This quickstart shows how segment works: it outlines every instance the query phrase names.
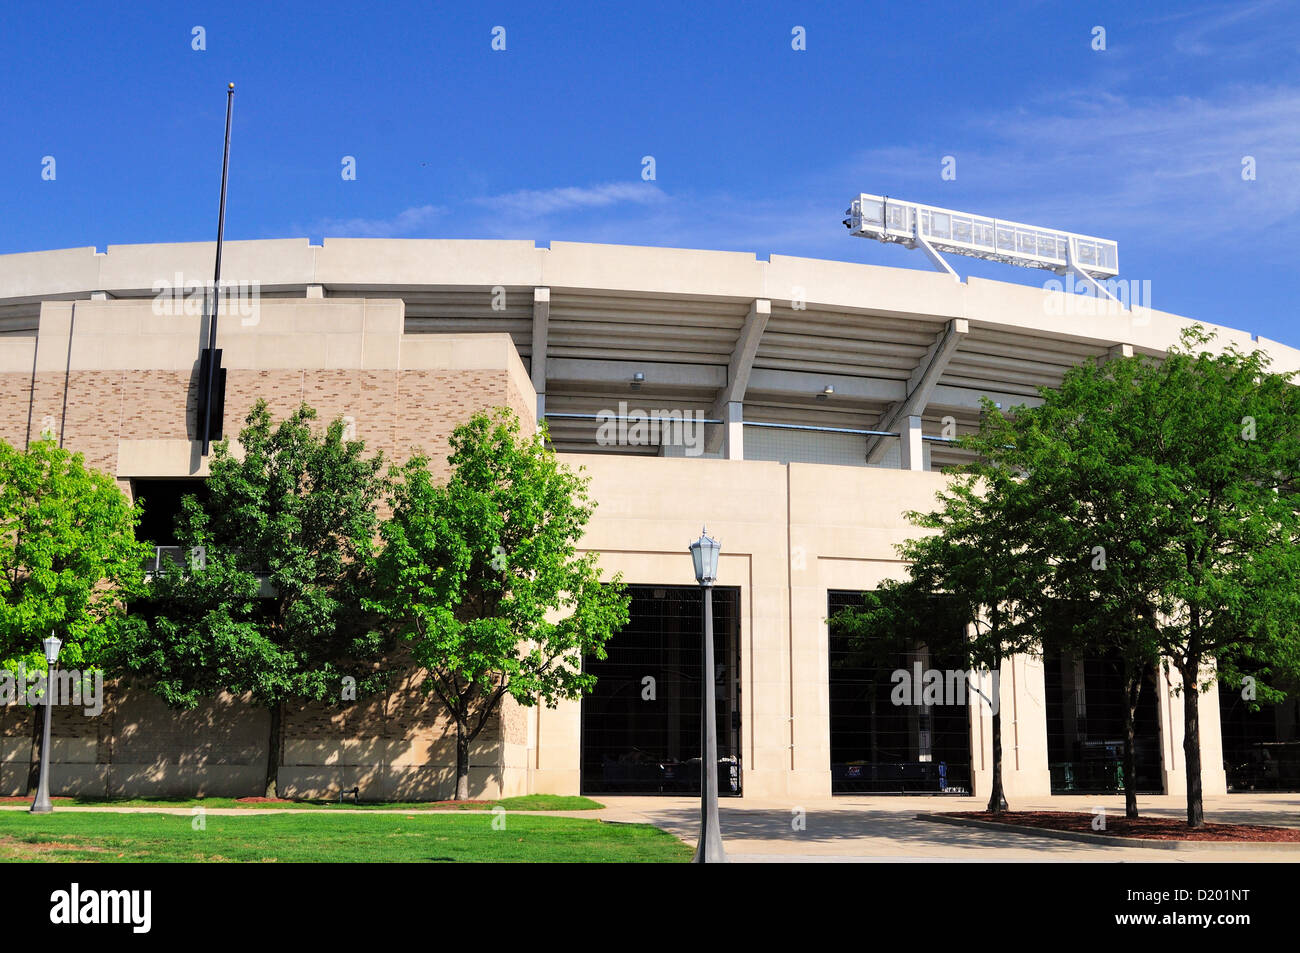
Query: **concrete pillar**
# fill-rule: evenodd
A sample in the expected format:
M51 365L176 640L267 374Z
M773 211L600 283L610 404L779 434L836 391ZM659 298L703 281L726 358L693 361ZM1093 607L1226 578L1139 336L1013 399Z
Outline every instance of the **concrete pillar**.
M1047 751L1044 670L1041 658L1030 655L1017 655L1003 660L995 692L992 677L986 674L979 682L979 690L989 701L977 695L971 698L972 724L972 779L975 796L987 799L991 787L992 737L992 700L996 699L1001 717L1002 737L1002 776L1005 795L1015 809L1015 799L1046 797L1051 793Z
M1171 664L1166 671L1164 666L1157 668L1157 683L1163 784L1165 794L1183 796L1186 791L1186 771L1184 750L1183 699L1181 691L1176 692L1181 686L1181 674ZM1202 790L1204 795L1226 794L1226 774L1224 770L1218 689L1216 682L1200 695L1198 710L1199 716ZM1212 673L1208 668L1202 678Z
M724 455L727 460L744 460L743 443L743 403L739 401L731 401L726 404L723 417L724 441Z
M924 457L922 435L922 418L918 415L907 416L902 422L902 429L900 435L900 468L910 470L924 470Z
M530 348L531 381L537 396L537 420L539 424L544 420L545 410L547 344L549 327L550 289L546 287L535 287L534 292L532 334Z

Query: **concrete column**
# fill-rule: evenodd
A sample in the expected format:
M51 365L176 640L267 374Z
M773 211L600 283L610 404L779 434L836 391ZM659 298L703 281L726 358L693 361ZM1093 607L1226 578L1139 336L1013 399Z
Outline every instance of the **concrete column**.
M532 383L537 396L537 419L539 424L544 420L545 408L547 346L549 325L550 291L549 287L535 287L534 291L533 320L530 352L531 376Z
M1181 687L1181 674L1171 664L1167 671L1161 665L1157 670L1157 679L1163 783L1166 795L1183 796L1186 791L1186 773L1183 722L1183 694L1174 692ZM1226 774L1224 767L1217 681L1200 695L1198 708L1199 718L1203 795L1226 794ZM1212 673L1212 668L1208 666L1203 672L1203 679Z
M922 418L918 415L913 415L903 419L900 437L901 448L900 453L900 468L910 470L924 470L924 458L922 436Z
M727 460L744 460L743 443L743 403L739 401L731 401L726 404L723 416L724 442L724 455Z
M975 796L987 799L991 785L992 750L992 700L996 699L1001 717L1002 737L1002 777L1005 796L1016 807L1015 799L1046 797L1051 793L1047 750L1044 670L1041 658L1029 655L1019 655L1003 659L995 692L991 676L982 677L978 688L990 701L976 695L971 698L972 724L972 779Z

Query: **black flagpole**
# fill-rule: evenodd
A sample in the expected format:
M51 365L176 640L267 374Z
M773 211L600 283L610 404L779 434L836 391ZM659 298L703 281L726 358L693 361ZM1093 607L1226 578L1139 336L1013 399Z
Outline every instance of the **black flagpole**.
M233 82L228 84L228 89L219 214L213 289L213 304L210 315L206 368L202 385L205 390L202 419L202 454L208 455L210 447L213 394L217 376L220 372L216 350L222 251L227 188L232 107L234 86ZM223 412L224 408L216 408L217 413Z

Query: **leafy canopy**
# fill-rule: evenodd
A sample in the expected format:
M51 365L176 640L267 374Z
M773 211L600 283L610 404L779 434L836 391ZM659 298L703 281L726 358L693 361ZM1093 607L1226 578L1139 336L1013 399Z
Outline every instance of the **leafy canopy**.
M545 446L545 431L522 437L518 418L502 408L491 414L479 413L451 434L450 479L444 484L435 483L427 458L418 456L393 471L392 518L382 526L383 549L376 565L376 593L371 605L389 617L429 676L427 684L461 723L479 705L476 734L491 709L507 693L526 706L539 699L550 706L590 690L595 677L582 671L583 654L604 658L604 642L628 620L627 601L618 577L602 583L596 553L579 553L578 544L593 510L585 478L561 465Z
M49 439L33 441L24 452L0 440L0 666L45 670L40 642L53 632L65 643L59 658L61 668L92 669L103 665L109 648L127 624L124 602L143 587L143 565L152 550L134 537L140 514L109 475L87 468L81 454L68 452Z
M377 504L383 493L382 456L365 457L362 442L343 440L343 421L335 419L321 434L311 426L317 413L305 404L274 427L264 400L251 409L238 439L243 452L237 456L225 440L214 449L206 500L186 496L176 526L184 557L180 565L166 565L153 583L150 632L126 647L126 667L152 676L155 691L172 706L191 708L219 691L249 692L267 708L288 700L339 701L345 677L355 678L358 694L381 688L384 676L375 666L385 644L372 619L361 610L366 567L378 529Z
M1254 673L1296 671L1300 617L1300 518L1296 481L1300 468L1300 397L1291 374L1271 373L1267 354L1208 347L1214 336L1194 327L1160 362L1138 356L1072 368L1057 391L1045 391L1041 407L1021 409L1010 419L989 405L981 433L969 443L992 465L1023 475L1015 491L1022 500L1016 532L1037 566L1048 571L1032 608L1042 625L1054 618L1071 641L1119 650L1131 664L1147 664L1163 656L1189 672L1214 657L1221 675L1235 679L1247 665Z

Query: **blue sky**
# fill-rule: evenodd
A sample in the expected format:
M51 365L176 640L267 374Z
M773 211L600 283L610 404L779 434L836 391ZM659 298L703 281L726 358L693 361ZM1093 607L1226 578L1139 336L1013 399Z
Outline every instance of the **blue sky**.
M589 241L729 249L926 268L922 254L849 237L839 220L852 195L867 191L1117 239L1123 277L1151 281L1152 306L1300 345L1294 300L1300 227L1300 4L1284 0L1232 3L999 2L546 4L338 3L140 3L88 10L79 4L9 2L0 11L0 48L5 78L0 123L0 253L107 244L211 240L215 233L225 83L237 83L226 237L448 237ZM961 274L1040 284L1048 273L952 258ZM491 50L493 27L505 26L506 51ZM805 27L807 50L791 50L793 27ZM642 156L655 157L655 181L642 181ZM344 155L356 157L356 180L340 176ZM940 178L944 155L956 158L956 179ZM55 157L55 180L41 179L44 156ZM206 50L192 50L193 27L204 27ZM1244 156L1255 157L1256 179L1242 178ZM1105 28L1105 51L1092 49L1096 26Z

